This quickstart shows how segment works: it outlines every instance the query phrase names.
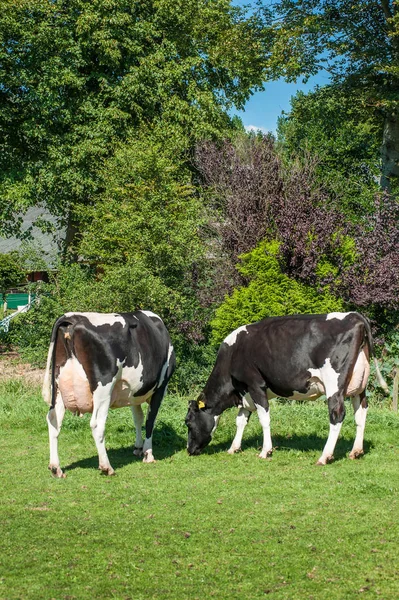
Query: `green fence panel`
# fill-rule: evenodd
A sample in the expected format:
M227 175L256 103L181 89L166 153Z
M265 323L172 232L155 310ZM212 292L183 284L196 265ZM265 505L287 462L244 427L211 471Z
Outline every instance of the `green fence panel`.
M18 306L26 305L29 301L29 297L27 293L12 293L6 295L7 301L7 305L8 309L12 310L16 310ZM0 296L1 300L0 303L1 307L3 304L3 299L1 294Z

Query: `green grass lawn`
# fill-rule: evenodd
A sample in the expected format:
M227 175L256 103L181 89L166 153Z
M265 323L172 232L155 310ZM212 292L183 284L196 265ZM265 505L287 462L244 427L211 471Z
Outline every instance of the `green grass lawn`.
M335 454L336 462L323 468L314 466L329 433L327 409L324 403L272 403L272 439L277 448L271 461L262 461L255 456L261 443L261 428L255 415L245 432L242 453L231 456L226 453L234 433L235 411L224 414L211 446L200 457L189 457L186 452L186 430L184 422L187 400L168 396L161 409L154 434L155 464L144 464L132 455L133 425L129 408L109 413L107 429L107 446L116 477L101 476L87 415L83 418L66 415L59 443L61 463L68 477L54 480L47 469L48 452L46 408L37 389L12 381L0 383L0 482L1 486L0 599L81 599L89 598L130 600L167 599L305 599L399 598L399 416L383 408L370 408L366 430L365 457L353 463L347 457L354 439L353 413L350 404Z

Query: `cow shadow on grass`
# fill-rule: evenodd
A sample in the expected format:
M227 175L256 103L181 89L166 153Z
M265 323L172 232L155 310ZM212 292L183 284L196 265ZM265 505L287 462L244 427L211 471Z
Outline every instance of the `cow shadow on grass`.
M316 451L321 454L327 440L327 436L324 437L313 434L285 436L278 435L272 436L273 452L275 456L281 452L290 451L303 452ZM354 439L339 438L334 453L334 462L347 458L353 446ZM261 452L263 437L259 435L254 435L243 439L241 447L243 451L251 449ZM231 444L231 439L227 442L221 442L211 445L204 449L203 453L211 454L219 452L224 452L228 450ZM364 440L364 453L366 454L374 447L372 443Z
M187 440L167 424L163 423L156 427L153 438L153 452L156 460L162 460L170 457L181 450L186 448ZM110 463L115 470L119 469L134 462L140 462L143 458L133 455L134 439L134 434L132 434L132 443L128 445L122 446L117 448L107 447L107 452ZM64 466L63 469L66 473L78 468L91 469L98 467L98 456L95 452L93 455L74 462Z

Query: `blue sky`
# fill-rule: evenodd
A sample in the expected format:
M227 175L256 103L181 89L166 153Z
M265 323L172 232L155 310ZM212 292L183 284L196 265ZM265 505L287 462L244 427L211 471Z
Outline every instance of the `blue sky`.
M289 112L290 108L290 99L300 90L305 92L309 92L317 85L322 86L328 84L328 78L326 74L321 74L311 78L305 85L299 81L296 83L287 83L282 80L269 82L265 84L265 90L261 92L255 92L245 106L245 111L232 110L231 114L239 116L247 129L255 128L265 132L270 131L276 133L277 120L283 111Z
M322 72L313 77L305 84L300 81L297 83L287 83L281 80L266 83L264 91L254 93L246 105L244 111L231 110L231 115L239 115L244 125L247 129L255 128L259 129L263 132L276 132L277 120L283 111L289 112L290 108L290 99L300 90L305 92L309 92L317 85L322 86L328 84L328 75ZM252 4L250 0L232 0L232 5L243 6L248 6Z

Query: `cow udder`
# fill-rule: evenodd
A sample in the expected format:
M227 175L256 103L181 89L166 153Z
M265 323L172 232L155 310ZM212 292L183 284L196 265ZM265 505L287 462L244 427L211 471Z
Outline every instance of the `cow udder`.
M74 413L91 413L93 410L93 398L85 371L82 366L76 358L72 357L61 367L58 379L58 385L65 408Z

